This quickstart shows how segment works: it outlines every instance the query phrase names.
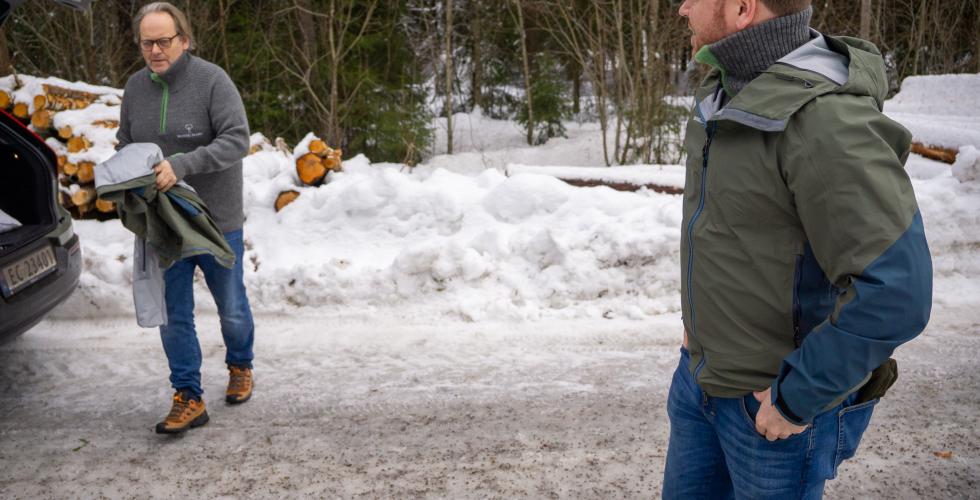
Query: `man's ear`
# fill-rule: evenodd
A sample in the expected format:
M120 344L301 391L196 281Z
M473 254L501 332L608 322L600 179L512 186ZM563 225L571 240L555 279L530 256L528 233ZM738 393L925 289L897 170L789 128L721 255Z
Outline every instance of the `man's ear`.
M739 8L735 22L736 28L739 32L740 31L754 24L759 10L761 0L737 0L738 8Z

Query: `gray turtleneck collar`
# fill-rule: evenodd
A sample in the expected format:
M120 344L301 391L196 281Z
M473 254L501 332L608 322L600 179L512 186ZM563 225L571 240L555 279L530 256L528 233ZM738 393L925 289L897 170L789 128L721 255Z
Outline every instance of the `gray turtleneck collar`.
M714 43L709 46L710 51L717 60L725 74L726 89L733 97L754 79L778 60L809 41L811 37L809 26L812 13L812 6L801 11L772 19L735 33Z

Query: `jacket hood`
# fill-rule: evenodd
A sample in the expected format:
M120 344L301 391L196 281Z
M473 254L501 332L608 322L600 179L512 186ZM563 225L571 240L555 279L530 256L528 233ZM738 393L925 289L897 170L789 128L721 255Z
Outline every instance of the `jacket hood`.
M878 110L882 109L888 86L881 52L871 43L857 38L824 36L812 29L814 37L807 43L780 59L761 75L750 83L726 104L720 84L724 72L717 66L707 47L701 49L696 56L697 60L716 67L705 79L696 95L695 117L702 123L719 120L730 120L764 131L784 131L790 117L814 98L828 94L848 94L874 97Z

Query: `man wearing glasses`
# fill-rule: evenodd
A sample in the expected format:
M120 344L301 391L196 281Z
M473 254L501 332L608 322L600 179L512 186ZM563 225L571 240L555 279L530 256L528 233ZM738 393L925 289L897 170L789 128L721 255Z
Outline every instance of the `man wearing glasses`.
M202 357L193 319L193 280L196 267L200 267L217 306L230 374L225 400L230 404L244 403L251 397L254 326L243 280L243 183L242 158L248 154L249 130L245 110L238 91L224 70L191 54L194 47L193 33L184 13L168 2L154 2L143 7L133 19L134 34L147 66L131 76L126 85L122 105L117 150L130 143L143 142L156 143L167 158L154 167L157 188L164 193L181 180L192 186L209 208L214 220L237 257L232 269L223 268L211 255L194 256L174 263L165 273L165 297L168 323L159 329L171 372L170 380L175 392L170 413L156 427L157 433L177 433L205 424L208 418L203 399L200 369Z

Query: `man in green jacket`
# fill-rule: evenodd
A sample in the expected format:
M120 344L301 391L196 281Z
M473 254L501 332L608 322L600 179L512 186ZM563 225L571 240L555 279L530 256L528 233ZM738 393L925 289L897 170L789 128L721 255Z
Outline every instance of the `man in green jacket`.
M695 105L686 130L687 169L681 244L684 345L667 402L671 431L664 478L663 498L821 498L825 481L836 476L838 464L854 455L878 399L896 377L892 351L924 330L931 308L932 266L921 217L904 164L910 147L910 132L880 113L888 86L881 54L871 43L852 38L824 36L808 27L812 11L809 0L686 0L679 13L688 20L696 60L712 68L695 95Z

